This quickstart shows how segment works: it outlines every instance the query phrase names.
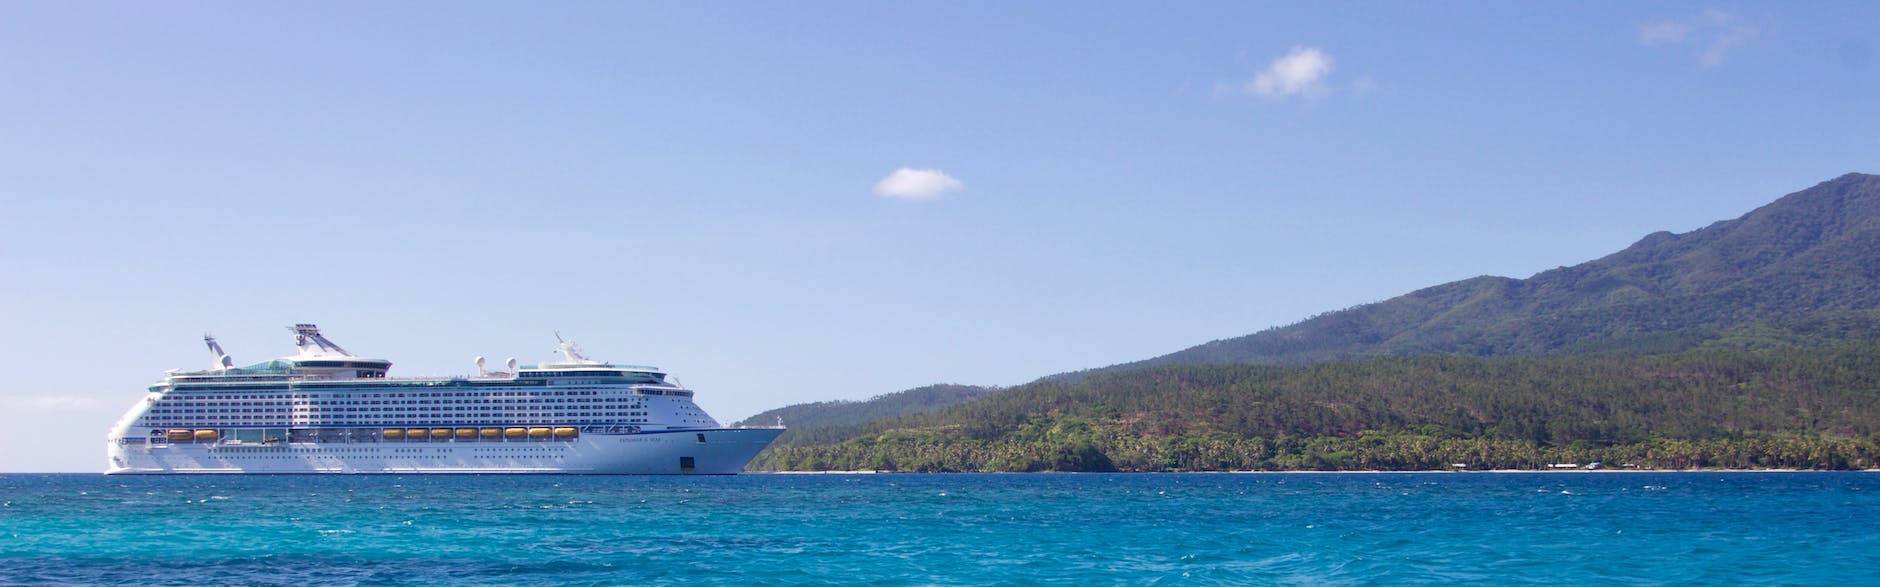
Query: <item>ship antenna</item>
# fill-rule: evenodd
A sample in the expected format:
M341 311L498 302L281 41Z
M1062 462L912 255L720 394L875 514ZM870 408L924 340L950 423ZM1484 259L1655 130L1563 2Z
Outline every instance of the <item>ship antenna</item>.
M210 333L205 333L203 339L212 355L216 366L211 368L218 370L227 370L233 367L232 358L225 353L215 338Z

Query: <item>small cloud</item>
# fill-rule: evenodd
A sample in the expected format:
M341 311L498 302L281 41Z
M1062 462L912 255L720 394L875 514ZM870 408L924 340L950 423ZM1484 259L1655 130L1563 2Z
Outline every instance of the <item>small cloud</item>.
M72 396L18 396L0 397L0 404L12 410L36 412L52 412L81 411L91 409L98 405L97 400L88 397Z
M897 169L876 184L874 190L878 196L889 198L912 200L923 200L936 198L947 193L959 191L964 188L963 183L951 176L937 169L915 169L906 167Z
M1760 39L1768 27L1744 23L1733 13L1710 8L1697 15L1681 19L1649 23L1639 26L1639 43L1645 46L1691 46L1696 50L1695 57L1700 64L1713 67L1721 65L1730 52Z
M1333 69L1333 59L1319 49L1302 45L1295 47L1285 55L1273 60L1266 69L1259 73L1244 86L1247 92L1257 95L1279 98L1295 95L1314 97L1322 95L1327 91L1323 81Z

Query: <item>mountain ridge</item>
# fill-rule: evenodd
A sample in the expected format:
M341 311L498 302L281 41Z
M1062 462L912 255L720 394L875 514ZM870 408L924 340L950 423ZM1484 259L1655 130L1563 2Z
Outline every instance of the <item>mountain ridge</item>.
M860 401L839 400L794 404L761 412L733 424L733 427L766 426L781 422L789 427L775 442L779 444L825 441L842 438L860 432L869 423L889 418L927 413L983 397L996 392L999 388L957 384L935 384L902 391L879 395Z
M1046 377L1073 380L1096 373L1164 365L1250 362L1286 364L1424 354L1455 354L1481 357L1539 355L1596 339L1704 327L1723 327L1823 312L1880 308L1880 175L1850 173L1785 196L1738 217L1680 234L1663 231L1650 233L1624 249L1584 263L1542 271L1526 279L1484 275L1423 288L1387 300L1319 314L1296 323L1233 338L1216 340L1148 359Z

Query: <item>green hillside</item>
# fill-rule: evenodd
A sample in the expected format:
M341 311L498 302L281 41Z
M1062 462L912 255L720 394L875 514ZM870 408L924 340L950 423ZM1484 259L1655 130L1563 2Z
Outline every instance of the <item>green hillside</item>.
M790 428L775 442L782 444L801 442L823 442L846 439L862 431L867 423L893 417L925 413L986 396L996 390L992 388L954 384L937 384L879 396L863 401L832 401L793 405L766 411L740 421L734 426L769 426L781 421Z
M935 412L874 422L842 441L779 443L752 464L754 470L874 469L910 471L1097 471L1366 469L1427 470L1463 463L1472 468L1538 468L1550 463L1600 461L1660 468L1728 467L1873 468L1880 445L1880 342L1778 351L1701 351L1645 358L1484 358L1425 356L1295 366L1233 365L1168 366L1094 376L1081 381L1040 381Z
M1323 314L1298 323L1232 339L1218 340L1152 359L1059 376L1072 380L1094 373L1166 365L1246 362L1296 364L1386 356L1453 354L1484 357L1538 355L1602 345L1674 338L1693 348L1720 331L1753 323L1800 319L1819 314L1880 308L1880 175L1849 174L1787 196L1742 216L1685 234L1656 233L1615 254L1583 264L1546 271L1525 279L1481 277L1431 287L1381 302Z

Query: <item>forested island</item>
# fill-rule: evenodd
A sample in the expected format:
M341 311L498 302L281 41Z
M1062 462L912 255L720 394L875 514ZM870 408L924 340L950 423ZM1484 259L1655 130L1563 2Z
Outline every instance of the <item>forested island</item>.
M1656 233L1613 255L1521 279L1486 276L1445 284L1233 339L1215 341L1147 360L1056 375L1007 389L952 385L925 387L860 402L806 404L759 414L745 423L766 424L785 414L793 428L749 466L751 470L1008 471L1220 471L1542 469L1558 464L1600 462L1612 468L1861 469L1880 465L1880 175L1848 174L1778 200L1742 216L1684 234Z
M1435 470L1462 464L1471 469L1539 469L1555 463L1590 463L1651 468L1870 468L1880 452L1880 379L1880 342L1782 351L1705 351L1642 359L1411 357L1284 367L1245 364L1159 367L1098 376L1077 382L1041 381L933 412L881 420L837 443L813 433L768 451L752 464L753 470L1012 471Z

